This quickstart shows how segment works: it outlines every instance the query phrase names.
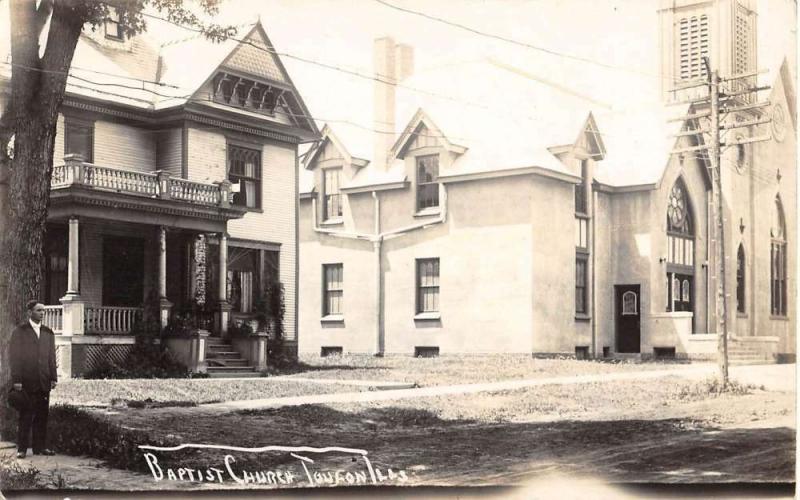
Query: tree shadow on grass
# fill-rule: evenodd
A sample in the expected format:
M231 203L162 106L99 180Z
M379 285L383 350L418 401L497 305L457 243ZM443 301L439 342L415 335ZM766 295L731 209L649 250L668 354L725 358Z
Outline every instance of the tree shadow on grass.
M785 427L744 429L715 427L690 418L580 421L569 420L540 423L488 423L475 420L444 420L431 411L402 407L384 407L344 412L324 405L298 406L210 415L199 414L188 422L185 417L154 416L149 430L132 434L124 428L124 421L89 422L74 417L69 424L62 419L53 431L55 449L72 454L87 454L107 461L112 466L151 473L138 445L202 443L250 448L274 445L301 447L341 447L366 450L373 466L407 471L410 484L472 485L477 484L524 484L551 470L572 474L591 475L612 482L690 483L793 481L795 466L795 430ZM197 468L217 467L223 469L227 455L238 470L293 470L298 474L304 473L300 460L286 451L248 452L225 450L196 449L154 452L162 469L186 467ZM361 455L350 453L331 453L314 457L316 466L347 471L364 467Z

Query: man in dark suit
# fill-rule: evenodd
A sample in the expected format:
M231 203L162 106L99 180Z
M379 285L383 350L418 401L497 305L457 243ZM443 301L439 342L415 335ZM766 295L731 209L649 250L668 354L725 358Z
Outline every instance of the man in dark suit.
M33 453L37 455L54 455L45 447L50 390L56 387L57 379L54 332L41 323L45 312L44 305L33 299L26 304L29 320L13 329L10 344L10 359L13 390L26 391L30 404L20 412L18 428L18 449L17 458L24 458L32 438Z

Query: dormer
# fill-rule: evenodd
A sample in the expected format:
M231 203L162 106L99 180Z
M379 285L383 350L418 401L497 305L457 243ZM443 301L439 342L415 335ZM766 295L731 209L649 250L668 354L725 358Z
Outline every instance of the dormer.
M439 213L441 184L439 180L440 172L446 172L459 156L466 152L468 148L452 143L421 108L414 115L406 128L390 151L390 161L403 160L405 176L413 183L415 194L415 215L429 215Z
M327 123L322 131L322 139L319 145L312 152L306 162L306 169L314 171L314 184L319 206L318 216L320 224L337 224L343 222L345 199L341 190L358 172L368 164L369 160L352 156Z

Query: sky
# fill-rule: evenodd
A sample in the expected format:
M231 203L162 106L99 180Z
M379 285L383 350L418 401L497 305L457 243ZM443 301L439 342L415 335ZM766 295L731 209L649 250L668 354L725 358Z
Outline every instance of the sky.
M365 74L372 73L372 41L385 35L415 48L415 74L459 62L489 57L521 69L534 77L546 78L579 93L591 95L601 94L615 103L635 100L628 84L636 79L658 83L656 10L661 2L654 0L384 0L390 3L521 42L624 69L611 69L484 37L428 19L395 10L375 0L226 0L216 21L234 24L247 23L260 19L277 50L286 54L282 59L311 112L320 121L344 119L371 126L372 81L291 58L297 56ZM796 3L792 0L758 0L759 67L769 69L773 74L785 54L796 57Z

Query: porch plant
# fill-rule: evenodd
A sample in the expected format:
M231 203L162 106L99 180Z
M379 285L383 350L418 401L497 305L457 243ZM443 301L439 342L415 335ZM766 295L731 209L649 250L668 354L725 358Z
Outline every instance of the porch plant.
M267 349L268 358L270 365L284 363L283 354L285 304L285 294L284 285L278 281L271 281L265 284L263 296L255 303L255 309L259 323L267 332L269 336L269 341Z

